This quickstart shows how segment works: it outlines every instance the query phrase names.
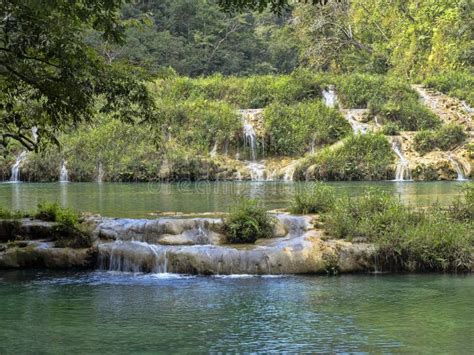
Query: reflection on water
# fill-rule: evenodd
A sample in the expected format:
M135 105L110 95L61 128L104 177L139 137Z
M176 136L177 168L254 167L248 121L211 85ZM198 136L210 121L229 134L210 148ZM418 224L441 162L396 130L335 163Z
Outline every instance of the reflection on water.
M226 211L238 196L247 196L257 199L268 209L288 207L296 190L311 189L313 183L297 182L212 182L205 181L197 182L183 181L176 183L147 183L137 184L115 183L71 183L67 184L43 183L0 184L0 206L15 209L33 210L40 201L57 201L63 205L108 216L133 217L145 217L151 213L176 211L181 212L205 212ZM339 195L349 194L357 195L371 188L376 188L399 196L402 202L408 205L425 206L437 201L445 205L459 194L461 182L339 182L331 184Z
M474 276L438 275L416 275L316 277L235 277L231 278L140 275L117 273L63 273L24 271L0 273L0 317L2 321L0 353L133 353L260 352L347 353L351 352L386 353L471 353L473 348L474 310L471 303L474 296Z

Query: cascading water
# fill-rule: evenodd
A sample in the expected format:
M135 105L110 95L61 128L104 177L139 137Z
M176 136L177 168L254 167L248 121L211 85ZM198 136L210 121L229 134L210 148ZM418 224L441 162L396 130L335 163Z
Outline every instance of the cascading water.
M217 150L218 146L217 141L216 141L211 151L210 150L210 155L211 157L215 157L217 154Z
M333 86L329 86L327 90L325 88L322 92L323 100L325 105L332 108L336 107L338 101L337 96L337 95Z
M457 175L457 180L460 181L464 181L468 180L464 177L464 172L460 164L453 158L451 154L448 154L447 157L456 171Z
M255 162L257 155L257 142L256 133L252 125L244 118L243 123L243 132L245 140L245 145L248 145L250 149L251 155L251 160Z
M297 164L297 161L295 161L291 163L286 167L285 167L283 171L284 171L283 180L288 182L294 180L294 176Z
M167 251L168 247L144 242L136 241L126 242L118 241L113 243L108 243L99 245L99 268L103 270L127 272L132 272L136 273L140 272L163 273L168 273L168 264Z
M265 180L265 160L257 161L257 136L254 127L251 122L247 117L249 115L254 115L259 114L262 110L241 110L242 117L243 135L244 135L245 145L249 147L250 151L250 156L251 160L245 162L246 165L250 173L252 181L261 181Z
M97 169L97 182L102 184L104 175L103 166L101 162L99 162Z
M33 141L36 143L37 143L38 139L38 128L35 126L34 125L31 129Z
M98 244L98 267L102 270L128 272L168 273L173 272L179 273L234 274L264 274L280 273L279 264L274 261L286 256L285 250L287 246L294 250L296 246L300 246L305 233L311 229L311 218L307 216L296 216L280 214L275 216L283 228L284 234L279 234L272 242L272 246L246 250L241 250L221 244L226 237L221 234L223 219L172 219L168 218L151 220L115 219L103 218L99 223L96 231L104 242Z
M396 141L392 141L392 149L395 153L398 156L399 160L397 164L396 171L395 181L408 181L412 180L411 170L409 168L409 163L408 161L403 154L399 145Z
M349 110L343 110L345 119L347 120L356 134L366 134L370 126L366 124L359 122L356 117L360 116L368 110L360 109L351 109ZM323 101L326 106L331 108L335 108L337 106L338 100L337 94L333 86L330 86L326 91L326 89L322 91Z
M351 126L354 133L357 134L366 134L368 130L368 129L367 125L360 122L355 119L351 112L353 110L346 110L348 111L346 115L345 116L346 120L348 121Z
M60 170L59 182L69 182L68 173L68 171L66 165L66 161L63 161L61 165Z
M11 175L10 182L20 182L20 169L21 165L26 158L27 154L27 152L26 151L22 151L16 158L16 160L11 170Z
M266 174L264 161L263 160L261 161L248 161L247 160L246 165L250 172L252 182L253 181L264 181L265 179L265 172Z

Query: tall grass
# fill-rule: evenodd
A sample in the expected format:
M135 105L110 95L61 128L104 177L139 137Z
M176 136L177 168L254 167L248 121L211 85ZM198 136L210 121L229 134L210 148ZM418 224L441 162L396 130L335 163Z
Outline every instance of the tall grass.
M323 216L325 230L330 236L352 240L358 238L377 245L380 266L391 271L471 271L473 262L474 234L474 186L465 187L463 196L448 207L442 207L436 204L426 209L415 209L404 206L398 199L382 191L372 190L359 197L344 197L337 200L333 206Z

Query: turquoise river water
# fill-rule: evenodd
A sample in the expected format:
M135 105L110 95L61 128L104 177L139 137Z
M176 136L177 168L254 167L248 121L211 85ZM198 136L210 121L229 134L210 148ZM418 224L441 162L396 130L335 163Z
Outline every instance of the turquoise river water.
M0 206L16 210L34 210L39 201L55 201L78 210L99 213L105 216L126 217L148 217L159 212L176 212L193 213L226 211L235 201L238 196L248 196L257 199L268 209L288 207L296 190L310 189L313 183L257 182L202 182L194 183L185 181L180 183L136 183L132 184L120 183L34 183L0 184ZM408 205L426 206L437 201L444 204L448 203L460 194L460 186L466 183L452 182L340 182L331 184L341 196L346 194L357 195L371 188L375 188L386 191L400 197L402 201Z
M0 271L0 354L45 353L119 354L124 353L246 353L250 352L357 353L433 353L470 354L474 348L474 275L348 275L336 277L310 276L254 277L243 275L213 277L161 274L136 274L94 271L61 272L29 270L25 271ZM57 201L63 205L108 216L131 217L147 217L165 211L196 212L225 211L239 195L244 195L259 199L268 209L287 207L297 189L311 188L306 183L220 183L135 184L94 183L0 184L0 207L31 210L41 201ZM459 184L454 182L416 183L381 182L377 183L333 183L340 195L356 195L374 187L395 194L407 205L425 206L435 202L448 203L459 195Z
M161 274L150 275L100 272L78 273L57 273L41 271L21 271L0 273L0 308L1 330L0 353L95 353L154 353L253 352L394 353L423 353L470 354L474 348L474 275L362 275L331 277L248 277L244 276L218 277L196 277Z

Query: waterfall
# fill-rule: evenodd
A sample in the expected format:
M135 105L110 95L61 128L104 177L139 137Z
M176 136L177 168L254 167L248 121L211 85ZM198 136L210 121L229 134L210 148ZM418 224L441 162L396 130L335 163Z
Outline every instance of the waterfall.
M465 110L469 113L473 113L474 111L474 109L469 106L466 101L462 100L464 101L461 101L461 103Z
M350 124L352 129L355 134L365 134L372 129L371 124L360 122L367 113L368 109L346 109L341 111L343 115L346 120ZM376 119L376 126L378 123Z
M66 161L63 161L61 165L60 170L59 182L69 182L68 173L68 171L66 167Z
M97 170L97 182L102 184L104 175L103 167L101 162L99 162ZM66 173L67 175L67 172Z
M357 134L366 134L368 129L365 124L362 123L356 120L349 110L348 109L348 113L345 116L346 120L348 121L351 126L354 133Z
M35 126L34 125L31 129L32 137L34 142L37 143L38 137L38 128Z
M315 153L315 138L313 138L310 144L310 153L313 153L311 154Z
M412 180L411 172L409 168L409 162L404 156L401 150L401 148L397 142L393 141L392 144L392 148L396 155L398 156L399 160L397 164L396 171L395 181L399 181Z
M136 273L140 272L163 273L168 273L168 266L167 247L159 245L145 243L147 242L134 241L128 242L118 241L116 242L99 245L99 268L103 270L127 272L132 272Z
M22 151L16 158L16 160L11 170L11 175L10 182L20 182L20 169L21 165L25 159L27 155L27 153L26 151Z
M218 146L217 141L216 141L211 151L210 150L210 155L211 157L215 157L217 154L217 150Z
M456 171L457 175L457 180L460 181L465 181L467 180L464 175L464 172L460 164L453 158L451 154L448 154L447 157Z
M332 108L336 107L338 99L337 100L337 95L333 86L329 86L327 90L325 88L322 92L323 100L325 105Z
M257 155L257 142L256 133L252 125L244 118L243 123L243 130L245 141L245 145L248 145L251 151L251 160L255 162Z
M262 110L240 110L242 117L242 121L243 133L246 147L247 145L250 149L250 156L251 160L245 162L246 166L250 173L252 181L261 181L265 180L265 160L257 161L257 136L254 127L251 122L247 117L251 115L252 116L256 117L256 115L260 114Z
M246 165L250 172L252 182L253 181L264 181L265 179L265 163L262 159L262 161L250 161L246 162Z
M297 161L294 161L284 168L284 173L283 180L288 182L294 180L294 174L296 169Z

